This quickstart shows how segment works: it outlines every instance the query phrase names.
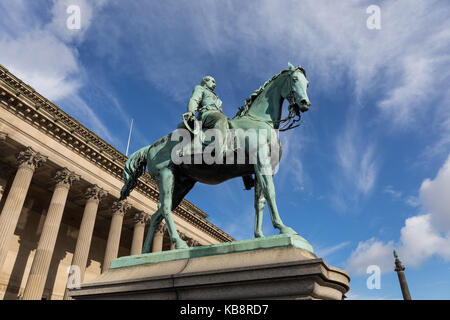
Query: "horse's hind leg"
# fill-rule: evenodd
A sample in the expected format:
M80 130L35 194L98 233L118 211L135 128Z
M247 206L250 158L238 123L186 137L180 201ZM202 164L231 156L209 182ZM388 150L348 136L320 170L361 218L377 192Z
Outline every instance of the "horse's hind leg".
M190 190L191 190L195 183L192 179L186 178L181 176L176 178L172 193L172 204L171 208L175 209ZM150 252L153 239L155 231L163 219L163 210L161 207L161 200L158 205L158 210L152 215L149 228L144 244L142 252L144 253L148 253ZM183 246L179 244L179 248ZM171 239L172 242L172 236Z
M255 179L255 196L254 200L255 212L255 229L254 234L255 238L257 238L264 237L262 229L262 221L266 200L263 194L261 186L257 179Z
M183 199L193 187L195 185L196 181L195 181L190 178L178 174L175 178L175 181L172 193L172 210L176 209ZM172 238L171 239L172 242L175 242Z

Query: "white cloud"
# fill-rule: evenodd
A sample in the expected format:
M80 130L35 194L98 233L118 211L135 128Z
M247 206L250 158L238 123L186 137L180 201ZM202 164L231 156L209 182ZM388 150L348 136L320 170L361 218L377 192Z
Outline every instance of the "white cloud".
M374 150L373 146L369 146L366 151L363 155L360 161L359 168L359 174L357 178L357 186L360 191L364 194L368 194L372 189L375 183L376 175L376 166L373 154Z
M115 20L103 27L108 31L103 34L104 49L110 57L120 54L119 43L127 34L132 33L140 39L137 43L141 52L138 56L147 78L157 87L172 94L176 100L184 101L196 78L205 71L205 57L214 57L218 59L225 53L237 53L239 69L253 76L266 79L270 68L285 66L288 58L293 62L304 64L317 83L322 83L327 90L340 86L347 71L354 82L355 93L361 100L376 89L379 109L398 126L409 126L418 115L417 111L429 110L431 106L426 103L429 96L441 82L443 76L441 70L445 68L450 36L448 15L449 9L432 1L426 2L416 0L385 2L381 6L381 30L368 30L366 24L368 3L361 1L336 2L309 0L299 2L295 0L277 1L258 1L257 7L244 2L191 2L187 5L180 3L175 11L171 2L163 2L147 4L131 2L127 8L135 17L122 28L116 27L124 24ZM167 34L180 34L180 38L167 40ZM121 2L115 1L115 6L121 6Z
M68 102L63 106L71 110L73 115L102 137L111 142L115 140L94 110L80 97L79 91L85 83L83 66L78 58L78 50L72 42L81 42L92 21L94 14L105 2L104 0L89 1L83 0L55 0L52 4L51 11L52 15L50 21L46 16L41 16L43 8L28 1L16 1L3 7L0 3L0 9L7 13L4 22L0 22L0 63L9 69L9 71L31 86L46 98L55 102ZM81 30L69 30L66 26L66 20L68 16L66 10L68 5L79 5L81 9Z
M437 255L441 257L446 261L450 261L450 240L449 235L442 234L435 229L431 224L430 219L433 214L427 214L406 219L405 225L401 230L401 238L400 238L402 245L398 250L403 262L413 267L419 266L425 261L433 255Z
M379 106L385 114L395 122L404 125L412 122L418 111L430 107L426 100L428 98L430 90L432 90L434 83L433 75L435 72L433 62L430 58L409 56L404 58L401 74L401 84L388 92L386 98L379 102Z
M351 254L346 264L346 270L361 275L366 274L368 265L378 265L383 273L393 270L393 257L394 243L391 241L386 244L373 238L370 239L359 243L357 247Z
M369 102L384 120L382 131L400 128L416 129L413 125L424 112L436 112L437 108L428 101L432 95L440 106L446 83L450 32L449 8L418 0L388 1L381 5L381 30L368 30L366 24L368 3L363 1L334 2L311 0L300 1L294 0L278 1L262 0L255 6L248 2L219 1L178 3L175 9L171 1L146 3L131 1L126 5L128 14L115 17L103 17L101 27L96 28L98 48L96 53L113 63L112 68L144 77L155 87L171 96L180 106L185 104L194 84L198 83L203 76L225 60L229 67L227 75L234 80L227 83L218 77L218 93L226 88L232 94L243 85L237 75L245 74L246 80L263 81L285 66L287 61L306 66L311 83L319 95L321 91L336 92L337 96L349 80L358 102L345 111L351 113ZM376 145L358 143L352 147L356 141L345 141L341 165L346 169L356 163L357 171L350 181L360 194L368 195L377 181ZM114 10L107 12L119 12L123 2L116 0L108 2ZM223 106L236 107L230 104L235 95L230 94ZM450 118L448 114L439 118L438 126ZM361 137L364 128L358 128L351 133Z
M399 243L395 245L402 261L407 265L413 267L418 267L432 256L438 256L446 261L450 261L450 205L448 193L450 189L450 155L434 180L427 179L423 181L420 191L420 197L423 203L430 211L428 214L414 216L405 220L405 225L401 228ZM385 242L372 238L364 242L360 242L349 258L347 264L349 271L359 274L363 274L368 265L375 264L379 265L383 273L389 270L387 267L393 265L392 251L394 247L393 241Z
M436 229L444 231L450 231L450 198L449 194L450 190L450 155L443 166L439 171L434 180L428 179L424 180L420 188L420 198L426 208L430 210L431 214L431 222Z
M102 6L105 1L99 0L87 2L86 0L60 0L53 2L52 13L52 19L47 23L46 19L40 16L38 10L31 4L20 1L14 3L3 8L7 13L6 23L0 25L3 32L0 36L0 62L8 68L11 72L30 85L47 98L56 101L76 94L81 86L83 81L81 73L82 68L78 59L78 50L69 43L74 39L81 41L91 22L94 10ZM66 10L69 5L78 5L81 10L81 30L69 30L65 24L68 17Z
M419 198L418 198L414 196L409 196L404 200L406 204L412 207L416 207L420 206L421 202L420 202Z
M14 39L5 36L0 39L0 59L1 63L7 67L9 71L33 87L40 93L50 100L58 100L71 95L76 94L81 85L81 80L78 75L80 71L80 67L76 57L77 53L75 49L69 47L51 34L42 30L36 30L22 35L21 37Z
M393 186L389 185L384 188L383 192L386 193L390 194L394 199L400 199L402 196L402 192L394 189Z
M373 143L368 143L362 139L362 134L360 126L357 122L357 117L353 116L346 124L343 133L337 136L335 143L337 162L340 169L332 173L334 181L334 196L333 201L340 211L348 209L349 205L357 206L360 197L369 195L375 185L378 171L378 167L375 155L375 147Z
M391 195L392 199L397 201L401 201L405 203L407 205L411 207L419 207L421 203L419 199L415 196L404 196L402 192L398 190L394 189L394 187L390 185L387 185L383 190L384 193Z
M95 11L101 8L106 2L106 0L55 0L51 11L52 13L52 21L47 25L45 27L48 31L60 38L63 42L68 43L75 41L81 42L82 41L94 18ZM67 11L68 6L78 6L80 9L80 30L72 30L67 27L67 20L70 15Z
M315 252L318 257L324 258L346 247L351 243L347 241L346 242L342 242L334 246L325 248L321 248L314 250L317 252Z

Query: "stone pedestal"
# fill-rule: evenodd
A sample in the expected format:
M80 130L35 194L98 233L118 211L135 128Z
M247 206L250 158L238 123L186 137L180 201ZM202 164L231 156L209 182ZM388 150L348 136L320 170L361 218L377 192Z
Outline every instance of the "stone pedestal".
M328 265L321 259L315 256L309 243L299 236L278 235L270 237L204 246L123 257L112 261L110 269L93 281L82 284L80 289L71 289L69 294L76 300L119 299L207 300L212 299L228 300L243 299L334 299L339 300L344 298L349 289L349 275L344 271Z

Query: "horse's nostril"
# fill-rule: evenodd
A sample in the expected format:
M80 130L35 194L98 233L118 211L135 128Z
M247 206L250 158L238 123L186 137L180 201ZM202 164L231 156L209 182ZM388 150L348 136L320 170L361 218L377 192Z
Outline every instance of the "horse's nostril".
M304 100L301 100L301 104L308 106L310 106L310 101L309 103L306 99L302 99Z

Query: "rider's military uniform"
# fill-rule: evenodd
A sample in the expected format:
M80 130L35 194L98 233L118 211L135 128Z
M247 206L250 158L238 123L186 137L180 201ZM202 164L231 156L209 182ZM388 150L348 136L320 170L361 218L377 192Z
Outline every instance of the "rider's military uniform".
M193 112L198 110L200 114L210 111L217 111L222 112L222 102L215 93L206 87L200 85L196 85L194 89L192 94L191 99L197 102L196 110L188 110L188 112Z
M228 119L222 112L222 102L214 92L208 88L200 85L196 85L194 89L188 105L188 112L192 112L199 111L199 119L202 123L203 130L216 128L221 132L223 139L223 144L226 144L226 137L228 125Z

